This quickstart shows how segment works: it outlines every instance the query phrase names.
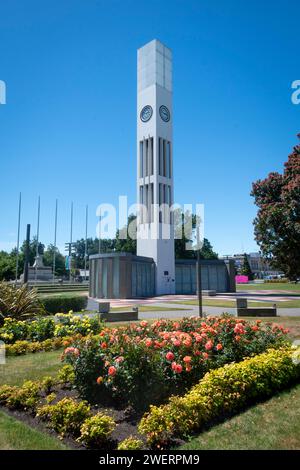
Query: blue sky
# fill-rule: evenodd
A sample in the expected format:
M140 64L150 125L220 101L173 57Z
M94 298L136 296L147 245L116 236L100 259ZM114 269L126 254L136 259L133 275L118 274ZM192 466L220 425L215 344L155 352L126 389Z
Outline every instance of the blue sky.
M37 197L41 195L41 215L40 238L46 244L53 241L55 198L59 200L58 246L62 247L69 238L69 220L70 202L74 200L74 239L84 237L85 205L89 205L89 236L96 236L96 206L103 201L116 204L119 195L127 195L130 203L135 203L136 185L136 49L156 37L173 50L174 114L174 154L175 200L180 203L205 203L205 234L219 254L256 250L251 222L257 211L249 194L253 180L264 177L271 171L280 171L296 140L296 135L300 130L300 107L291 103L291 82L300 79L299 60L299 23L300 3L295 0L284 1L184 0L43 0L11 0L0 4L0 79L7 83L7 105L0 105L0 249L9 249L16 244L18 192L23 192L23 208L21 234L24 239L26 223L32 223L32 232L36 232Z

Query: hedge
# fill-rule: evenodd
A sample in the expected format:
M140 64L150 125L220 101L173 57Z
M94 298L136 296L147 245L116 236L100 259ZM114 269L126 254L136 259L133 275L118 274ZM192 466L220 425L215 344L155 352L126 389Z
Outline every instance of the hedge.
M139 432L146 435L148 444L153 447L163 448L168 446L172 438L184 438L201 428L205 424L217 418L238 412L248 405L270 396L300 378L300 368L297 361L293 360L294 351L290 348L281 348L277 350L271 349L265 353L246 359L239 363L232 363L211 371L183 397L171 397L166 405L158 406L151 406L149 413L144 415L139 425Z
M41 301L44 306L47 313L50 314L56 314L57 312L64 313L68 313L71 309L75 312L79 312L86 309L87 305L88 297L80 295L69 296L65 295L58 296L50 296L41 298Z
M7 356L13 356L45 351L50 351L59 349L63 347L66 347L73 343L73 342L77 340L88 341L94 336L89 335L85 337L79 334L77 334L72 336L56 337L45 340L40 342L22 341L17 341L13 344L9 344L5 346L5 352Z

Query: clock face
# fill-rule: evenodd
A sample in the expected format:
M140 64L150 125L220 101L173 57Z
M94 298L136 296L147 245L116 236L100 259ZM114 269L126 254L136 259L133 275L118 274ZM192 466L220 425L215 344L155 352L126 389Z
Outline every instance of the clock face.
M151 118L153 114L153 110L151 106L150 105L146 105L141 111L140 116L140 120L141 118L142 122L148 122Z
M160 105L159 112L160 116L163 121L166 122L170 121L170 113L169 109L166 106L162 105L161 107Z

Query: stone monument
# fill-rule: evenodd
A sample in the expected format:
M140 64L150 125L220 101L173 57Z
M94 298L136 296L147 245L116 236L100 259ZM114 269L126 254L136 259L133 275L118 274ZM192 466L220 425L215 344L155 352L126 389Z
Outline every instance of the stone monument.
M36 281L39 282L48 282L52 281L53 277L53 272L51 267L46 266L45 267L43 263L43 259L42 255L38 254L36 255L35 261L33 265L29 267L28 276L28 281L32 283L32 282ZM23 273L19 279L23 282L24 277Z

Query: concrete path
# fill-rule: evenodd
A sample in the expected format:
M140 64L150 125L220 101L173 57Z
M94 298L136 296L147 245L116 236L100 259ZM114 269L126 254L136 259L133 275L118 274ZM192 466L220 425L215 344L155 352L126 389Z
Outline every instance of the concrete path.
M139 319L175 318L181 318L187 316L198 316L198 306L192 305L186 305L178 303L174 304L170 303L161 302L151 302L151 306L169 308L168 312L167 310L158 311L150 311L139 312ZM236 315L236 308L223 307L203 306L203 310L207 315L214 316L218 316L225 312L231 314ZM291 316L295 317L300 316L300 308L281 308L277 310L277 316ZM94 310L98 311L98 302L89 298L87 310ZM127 305L132 304L133 302L126 300L126 304L124 303L124 307ZM143 300L139 300L134 303L144 304ZM173 310L176 308L181 308L185 310Z

